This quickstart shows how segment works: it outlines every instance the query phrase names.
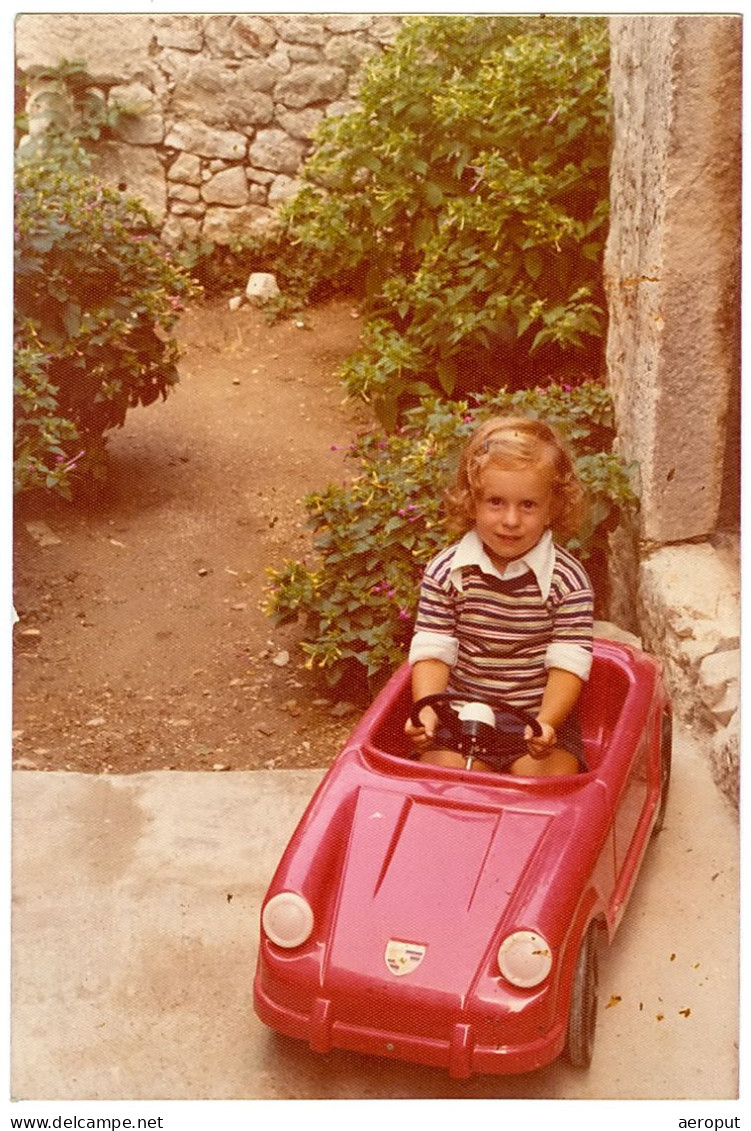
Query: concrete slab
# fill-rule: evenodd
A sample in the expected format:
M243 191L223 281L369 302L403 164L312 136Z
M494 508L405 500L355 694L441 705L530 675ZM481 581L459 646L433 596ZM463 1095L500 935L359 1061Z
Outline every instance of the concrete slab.
M713 785L706 762L688 732L678 730L672 791L666 827L653 846L614 946L602 955L600 1017L594 1064L584 1075L559 1062L528 1077L453 1081L442 1072L337 1052L319 1057L302 1044L273 1035L254 1017L251 1000L259 905L275 864L321 773L313 770L228 773L168 773L95 777L73 774L15 773L13 803L12 1094L17 1100L398 1099L410 1098L735 1099L738 1089L738 1033L739 839L736 818Z

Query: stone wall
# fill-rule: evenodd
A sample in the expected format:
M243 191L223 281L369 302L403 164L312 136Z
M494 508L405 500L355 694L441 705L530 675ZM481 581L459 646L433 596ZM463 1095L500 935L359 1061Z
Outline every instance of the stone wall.
M626 16L611 18L614 145L611 169L611 225L605 260L605 280L609 298L608 377L614 398L619 442L623 455L640 463L641 510L636 526L614 540L615 590L621 600L610 616L639 633L646 647L664 658L677 713L707 734L718 782L734 802L738 798L739 572L736 532L739 524L741 36L741 16Z
M115 125L115 138L98 148L99 171L105 180L143 201L161 229L166 244L202 239L224 244L270 224L277 205L297 190L296 175L311 146L311 134L324 117L350 109L356 97L358 72L365 61L394 38L400 21L389 15L225 14L174 15L120 14L24 14L16 19L16 63L28 82L31 131L44 129L46 93L51 85L42 72L67 60L85 63L90 93L105 107L117 106L130 111Z

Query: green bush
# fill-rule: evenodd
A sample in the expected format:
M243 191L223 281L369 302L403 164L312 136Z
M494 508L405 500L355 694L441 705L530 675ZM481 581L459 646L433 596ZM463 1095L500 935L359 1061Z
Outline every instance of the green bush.
M365 68L357 110L323 122L304 172L306 185L282 210L283 225L274 242L275 264L286 292L297 299L359 284L370 320L363 347L341 370L348 392L371 401L383 424L392 429L402 409L428 390L455 397L489 388L527 388L546 381L599 376L605 315L601 278L601 259L607 224L610 131L607 22L604 18L423 16L406 19L394 44Z
M323 492L309 494L304 501L314 535L315 563L288 561L280 569L270 568L266 610L279 624L302 619L307 667L321 669L332 686L346 680L350 696L354 685L368 690L404 659L411 634L421 574L429 559L451 540L442 515L441 488L452 477L462 445L480 421L491 415L515 412L545 419L566 436L576 457L577 470L589 493L589 517L579 537L568 545L586 562L602 598L604 552L608 532L616 526L622 512L637 505L630 478L633 470L610 451L613 435L612 406L606 389L592 382L573 389L552 386L544 390L503 391L479 397L471 407L468 401L447 402L429 396L406 414L404 425L396 432L367 433L353 444L349 454L360 466L349 487L330 486Z
M189 275L175 264L160 243L149 215L140 203L102 185L91 172L85 152L76 141L64 143L53 135L42 144L31 142L18 151L15 170L14 441L15 491L43 487L69 495L72 482L99 474L106 432L123 424L128 409L164 398L177 379L178 346L169 334L185 302L197 296L198 288Z

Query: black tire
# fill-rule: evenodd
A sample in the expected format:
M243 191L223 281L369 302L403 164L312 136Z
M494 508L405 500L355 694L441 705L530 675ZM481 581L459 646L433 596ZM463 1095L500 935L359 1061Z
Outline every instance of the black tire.
M665 711L662 716L661 731L661 753L660 757L661 775L661 791L660 800L654 825L652 831L652 836L656 836L662 829L664 824L670 784L672 760L672 715L669 711Z
M593 1056L597 1016L598 986L597 926L591 922L582 942L577 960L571 994L565 1056L572 1066L579 1069L589 1068Z

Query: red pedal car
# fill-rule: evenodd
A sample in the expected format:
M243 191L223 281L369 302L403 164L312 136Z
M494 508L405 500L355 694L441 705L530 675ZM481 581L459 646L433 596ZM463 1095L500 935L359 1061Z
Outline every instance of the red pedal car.
M254 985L254 1007L262 1022L280 1033L305 1040L318 1053L337 1048L446 1068L451 1075L524 1073L546 1065L564 1051L573 1065L585 1068L591 1061L596 1024L598 936L613 940L652 835L662 827L670 774L672 713L659 662L625 644L596 639L593 668L580 705L587 770L571 776L536 779L415 762L403 725L412 708L409 665L400 668L370 707L319 786L286 849L263 902L259 953ZM485 725L469 720L460 739L470 753Z

